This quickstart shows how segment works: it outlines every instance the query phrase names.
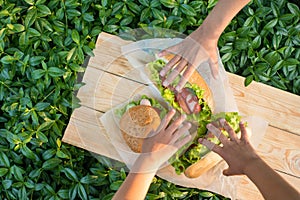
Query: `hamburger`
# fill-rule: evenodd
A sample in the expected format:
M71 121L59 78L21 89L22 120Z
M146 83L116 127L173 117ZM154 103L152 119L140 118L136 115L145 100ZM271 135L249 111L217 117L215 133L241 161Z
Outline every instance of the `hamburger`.
M172 57L172 55L147 63L145 71L159 91L164 100L172 107L176 109L180 113L186 114L187 120L197 126L196 135L192 142L188 143L188 149L186 146L179 150L168 162L174 167L177 174L183 173L190 178L195 178L199 176L204 172L215 165L221 158L212 152L206 147L198 142L198 138L205 138L219 145L220 141L212 133L208 133L206 127L207 124L220 118L225 118L237 133L239 130L239 125L240 117L237 112L223 113L214 114L214 105L212 93L205 81L197 71L194 72L182 90L178 92L174 89L179 80L179 78L167 87L162 86L164 78L159 75L159 72ZM168 111L156 100L143 95L140 100L131 102L119 111L121 117L120 124L121 133L128 146L135 152L141 152L143 140L151 131L156 129L160 122L157 117L163 118ZM131 128L136 126L139 128ZM224 134L228 136L225 131ZM153 117L155 119L149 119Z

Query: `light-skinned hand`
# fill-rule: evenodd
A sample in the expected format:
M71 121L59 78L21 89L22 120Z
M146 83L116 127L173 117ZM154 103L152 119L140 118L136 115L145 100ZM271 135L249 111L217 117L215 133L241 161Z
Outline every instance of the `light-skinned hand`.
M173 54L175 55L166 65L161 71L160 74L163 77L167 75L170 70L170 74L166 78L163 84L166 87L172 83L179 74L183 72L182 76L175 90L180 91L198 66L205 61L208 61L210 66L211 72L214 78L218 78L218 63L217 44L218 38L214 39L209 38L200 28L197 33L193 33L178 44L170 47L162 51L157 55L161 57L169 54Z
M169 111L162 121L160 125L157 130L149 134L149 137L145 138L142 146L142 151L139 160L143 160L141 161L148 164L143 164L142 170L147 171L151 171L156 170L164 164L167 164L168 159L175 153L184 145L192 139L191 135L187 132L190 128L192 124L185 122L186 116L182 115L175 119L171 122L176 112L173 108L171 111ZM138 169L141 170L141 168Z

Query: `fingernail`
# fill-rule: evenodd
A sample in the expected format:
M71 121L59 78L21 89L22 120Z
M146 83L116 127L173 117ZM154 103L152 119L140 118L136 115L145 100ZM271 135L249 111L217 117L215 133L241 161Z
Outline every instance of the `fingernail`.
M158 55L160 58L162 56L162 52L159 52Z
M166 79L163 83L163 87L164 85L165 87L169 85L169 83Z
M161 70L160 73L161 76L164 76L165 74L165 70Z
M206 125L207 130L208 129L211 129L213 125L209 123L209 124Z
M220 122L223 127L226 121L223 117L221 120L220 118Z
M188 128L191 128L191 123L187 123Z

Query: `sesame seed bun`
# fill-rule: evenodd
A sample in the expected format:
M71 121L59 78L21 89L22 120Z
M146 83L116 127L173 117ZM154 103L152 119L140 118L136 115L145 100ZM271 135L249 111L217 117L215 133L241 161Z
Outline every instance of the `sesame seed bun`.
M122 135L125 141L132 151L139 153L141 153L142 149L142 145L144 140L149 134L152 131L157 129L161 122L160 116L158 114L154 108L150 106L146 105L139 105L131 108L127 110L121 118L120 121L120 127Z

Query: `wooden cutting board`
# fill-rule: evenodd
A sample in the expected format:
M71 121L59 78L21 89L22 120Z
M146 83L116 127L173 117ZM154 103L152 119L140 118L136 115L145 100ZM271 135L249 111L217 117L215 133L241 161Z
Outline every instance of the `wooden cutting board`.
M99 119L105 112L117 105L126 101L131 93L137 89L142 89L146 85L139 76L139 72L135 71L121 53L121 46L131 43L115 36L105 33L101 33L98 38L94 52L95 56L90 59L82 81L87 84L79 90L77 96L81 101L82 106L74 111L68 125L63 138L63 142L100 154L119 160L121 159L117 152L113 147L109 147L109 139ZM266 162L290 183L296 187L300 185L300 97L296 95L262 84L254 82L245 88L243 84L245 78L229 73L228 74L229 80L240 112L246 115L253 116L260 116L269 122L269 126L263 139L257 149L258 152ZM260 193L254 185L247 177L243 177L237 189L238 199L263 199ZM300 191L300 187L296 188Z

